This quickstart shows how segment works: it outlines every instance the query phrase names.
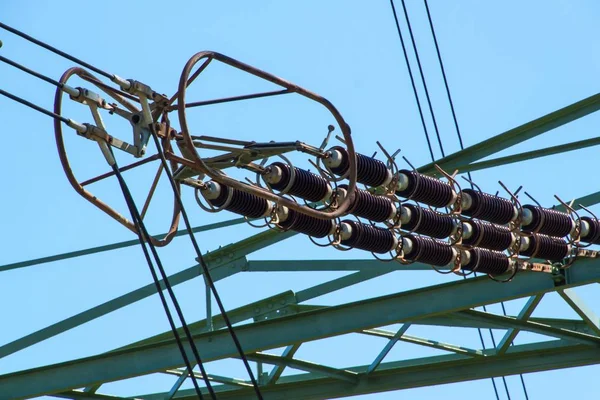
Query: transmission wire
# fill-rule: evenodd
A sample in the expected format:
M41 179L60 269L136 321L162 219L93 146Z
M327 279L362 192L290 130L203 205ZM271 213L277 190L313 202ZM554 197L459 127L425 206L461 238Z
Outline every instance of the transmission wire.
M252 383L256 395L258 399L262 400L263 398L257 381L252 370L229 318L217 290L203 255L200 249L192 229L192 226L190 222L178 189L173 176L168 166L164 151L158 138L155 126L152 122L149 127L161 161L170 183L176 200L181 212L189 236L203 271L203 274L208 285L213 294L227 328L246 369ZM168 117L166 117L168 124Z
M407 10L405 0L401 0L402 5L405 17L407 22L407 26L410 36L418 67L428 106L431 115L434 128L436 134L442 157L445 157L445 154L437 123L434 112L425 78L420 59L416 44Z
M211 385L204 367L193 341L179 305L155 248L149 239L150 237L143 222L127 185L115 161L112 167L120 186L133 219L144 255L152 275L153 280L168 318L170 326L187 368L189 375L193 382L196 393L200 399L203 399L193 368L186 353L175 325L158 278L151 259L145 244L147 243L150 247L164 282L181 322L188 340L192 346L193 351L212 399L216 399L216 395Z
M404 53L405 59L409 70L409 74L418 106L422 123L424 128L432 161L434 162L435 160L425 125L424 119L415 85L414 80L406 51L393 0L390 0L390 2L396 23L396 25ZM430 102L427 88L417 51L414 36L410 27L410 19L405 6L404 0L402 0L403 7L410 33L414 51L418 62L423 84L427 95L427 98L437 135L442 155L444 155L443 145L441 141L435 120L433 109ZM500 398L495 379L492 377L491 379L495 395L497 400L500 400ZM483 350L486 350L485 342L480 328L478 328L478 333ZM462 277L466 280L466 275Z
M153 123L148 126L153 135L162 164L170 182L183 217L189 235L203 271L206 280L214 296L231 336L249 375L258 398L263 398L254 375L228 317L202 254L196 240L173 176L170 171L162 148L158 140L155 127ZM104 71L75 57L18 30L0 22L0 27L54 53L79 64L112 80L115 76ZM0 93L14 100L52 117L59 119L63 122L68 123L67 119L50 112L36 105L0 89ZM20 66L10 64L41 79L56 85L58 82ZM181 313L182 326L190 338L190 342L196 357L200 362L200 358L194 343L189 334L189 329L183 319L183 314ZM156 259L159 255L150 241L150 247ZM210 384L207 379L207 386L214 398L214 393ZM180 310L175 298L173 298L178 314ZM157 258L157 263L162 271L161 260ZM164 275L166 286L170 288L166 275ZM141 227L145 230L143 222L139 220ZM146 231L145 236L150 237ZM202 374L207 378L206 374Z
M439 46L427 0L424 0L424 3L431 32L433 38L437 56L441 71L447 96L449 103L461 151L464 150L464 145L461 132L459 126L454 105L451 94ZM522 386L526 400L528 400L528 395L524 379L523 374L519 374ZM508 398L510 399L509 391L504 377L502 377ZM502 300L501 305L504 317L507 315L504 303ZM490 333L494 347L496 347L495 341L492 330L490 328ZM472 177L470 172L467 173L472 188L473 188ZM483 309L487 312L485 305Z
M432 147L424 117L421 105L416 87L406 48L401 30L398 19L397 14L393 0L390 0L390 3L395 21L396 26L398 34L401 44L412 87L414 95L417 105L424 133L427 143L432 162L434 162L435 158Z
M115 161L113 168L118 179L128 207L132 214L132 218L134 223L137 228L138 237L157 290L180 352L193 383L194 387L199 399L203 399L198 383L178 333L154 268L147 249L145 245L146 239L150 237L143 223L139 218L139 214L121 174ZM61 122L68 123L68 119L43 108L20 97L0 89L0 94L14 101ZM150 246L162 275L165 286L168 290L174 304L182 321L182 325L185 331L187 327L176 298L161 263L157 253L152 243L148 240ZM213 390L199 355L196 360L199 366L212 398L216 400L216 396ZM187 337L194 349L195 345L191 337ZM112 149L109 147L110 151L112 155Z

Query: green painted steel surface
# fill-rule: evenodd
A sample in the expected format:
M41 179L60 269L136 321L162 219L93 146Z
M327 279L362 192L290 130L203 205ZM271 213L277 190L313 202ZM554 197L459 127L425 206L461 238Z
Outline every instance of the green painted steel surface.
M483 277L454 282L323 309L238 327L236 332L246 352L260 351L306 341L329 337L399 322L411 321L511 299L554 291L557 283L551 275L537 273L520 273L510 285L502 285ZM16 373L0 376L0 386L6 391L0 398L24 397L67 390L96 383L122 379L181 366L181 359L173 340L113 352L106 354ZM235 356L235 349L227 331L216 331L193 336L199 347L203 349L203 359L212 360ZM561 288L565 288L600 281L599 260L582 260L569 269L568 279ZM505 317L476 314L473 318L484 319L501 327L516 326L523 330L543 331L557 335L554 329ZM564 336L595 343L596 338L574 332L561 332Z

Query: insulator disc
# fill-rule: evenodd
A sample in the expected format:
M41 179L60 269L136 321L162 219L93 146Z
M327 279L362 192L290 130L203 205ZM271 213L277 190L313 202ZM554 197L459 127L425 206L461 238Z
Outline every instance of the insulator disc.
M442 215L434 211L427 208L423 208L412 204L404 204L403 207L406 207L410 212L411 217L409 221L402 224L401 228L406 231L414 232L440 239L446 238L450 236L454 229L454 222L452 217L446 215Z
M352 232L350 237L341 241L341 244L347 246L381 254L386 253L395 249L397 245L397 240L391 230L375 227L369 224L365 224L352 220L343 220L341 224L346 224L350 225Z
M313 202L317 202L327 198L331 191L329 183L322 177L306 170L294 167L295 175L294 180L287 192L288 194L302 198ZM274 189L280 191L284 190L289 184L292 177L290 165L280 162L276 162L271 164L268 168L279 167L282 173L282 176L279 182L269 184Z
M288 212L288 216L286 220L279 223L278 225L281 229L294 231L318 238L323 238L333 231L334 220L326 220L317 218L289 209Z
M566 258L569 252L569 247L565 240L561 238L552 237L540 234L532 234L529 238L530 243L527 249L520 251L520 255L528 257L550 260L551 261L559 261Z
M454 258L454 252L452 247L447 243L443 242L427 237L408 235L403 238L412 242L412 248L410 253L404 253L404 259L412 261L416 261L426 264L438 266L444 266L450 264Z
M554 210L548 209L533 205L524 205L522 209L526 209L531 212L532 218L530 223L526 225L522 225L521 229L526 232L532 232L539 233L550 236L561 237L568 236L573 227L573 221L568 214Z
M500 275L508 271L510 264L509 258L503 253L484 249L476 248L468 251L470 254L470 259L468 263L462 266L462 270L474 271L494 275Z
M468 238L463 238L462 243L465 245L479 247L492 250L502 251L508 249L511 245L513 241L513 237L510 230L504 226L495 225L490 223L474 220L472 220L467 223L472 226L472 235Z
M377 187L383 185L391 180L391 173L384 162L374 158L369 157L360 153L356 153L357 163L357 182L373 187ZM344 147L336 146L330 149L330 151L338 151L342 154L342 159L339 166L330 168L333 173L339 176L345 175L349 168L349 156L347 151Z
M464 215L483 220L496 224L501 225L507 224L515 218L515 207L510 200L471 189L465 189L461 191L471 197L472 203L470 209L463 209L461 213Z
M374 195L367 191L361 189L357 189L354 199L347 212L348 214L352 214L376 222L383 222L388 220L395 213L395 206L389 198L381 196ZM348 185L339 185L340 189L348 190Z
M225 209L231 212L251 218L259 218L264 216L269 206L268 200L249 193L220 184L221 190L218 197L212 200L206 200L215 207L220 207L224 205L227 200L229 195L229 191L233 191L231 200Z
M408 184L405 189L395 191L400 196L418 202L424 203L434 207L444 207L450 205L455 198L455 194L451 186L447 183L432 177L409 170L398 171L408 178Z
M600 223L597 219L585 216L581 218L581 220L587 222L588 226L589 226L589 230L586 236L581 236L580 240L587 243L596 244L600 244Z

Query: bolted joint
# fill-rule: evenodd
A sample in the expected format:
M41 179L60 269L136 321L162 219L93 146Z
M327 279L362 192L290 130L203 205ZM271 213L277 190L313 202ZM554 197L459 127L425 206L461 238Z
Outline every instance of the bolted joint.
M73 90L66 90L63 88L69 95L70 99L71 99L85 105L95 105L102 108L112 108L106 101L106 100L97 93L88 89L80 87L78 87Z
M82 124L87 129L83 132L78 132L78 134L89 139L94 140L100 139L108 143L112 143L112 137L104 130L94 125L87 123Z

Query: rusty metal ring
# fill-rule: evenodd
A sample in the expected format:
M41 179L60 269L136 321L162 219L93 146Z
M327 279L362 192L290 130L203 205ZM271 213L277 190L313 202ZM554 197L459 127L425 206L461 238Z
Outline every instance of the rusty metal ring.
M301 213L321 219L332 219L342 215L354 198L355 192L357 172L356 163L356 155L349 126L335 107L327 99L280 78L216 52L204 51L196 54L189 59L181 74L177 96L177 106L182 135L185 143L191 154L193 164L196 170L205 174L220 183L275 202ZM185 103L186 90L189 83L190 74L194 66L202 59L216 60L288 89L293 92L317 102L329 110L340 127L343 134L349 156L349 189L350 195L340 204L338 209L328 212L318 211L281 197L264 189L243 184L237 180L221 174L204 163L194 146L187 120Z
M138 233L134 223L83 187L73 172L66 151L61 121L55 119L54 124L55 138L61 164L69 182L77 193L131 231L135 233ZM73 67L64 72L58 82L64 84L74 75L76 75L92 84L128 108L133 106L115 92L111 93L105 86L96 85L93 81L99 81L97 78L87 71L79 67ZM168 244L174 238L178 228L180 213L180 209L174 196L174 201L173 214L170 227L168 231L162 239L157 239L151 236L149 239L153 245L160 247ZM54 113L62 116L62 103L64 92L58 87L55 92L54 107Z

